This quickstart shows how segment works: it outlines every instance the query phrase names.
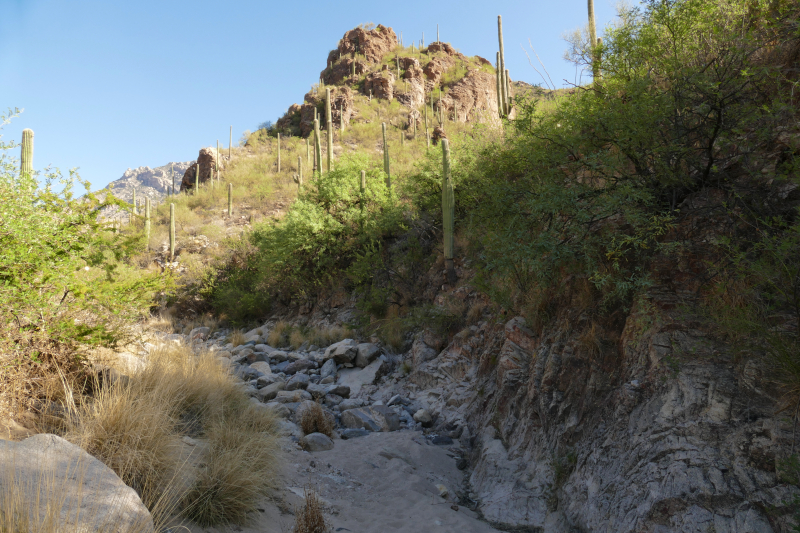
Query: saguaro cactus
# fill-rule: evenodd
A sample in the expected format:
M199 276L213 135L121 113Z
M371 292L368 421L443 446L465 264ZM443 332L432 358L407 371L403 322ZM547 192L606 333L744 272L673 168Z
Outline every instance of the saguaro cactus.
M331 93L330 88L326 88L326 115L327 137L327 172L331 172L333 169L332 159L333 155L333 141L332 124L331 101Z
M133 214L137 214L138 215L137 203L136 192L136 188L134 187L133 189L132 198Z
M454 252L454 238L453 234L454 226L454 191L451 177L450 154L448 139L442 139L443 163L442 200L443 224L443 237L445 264L447 275L447 281L452 285L456 282L456 277L453 260Z
M198 194L199 190L199 173L200 167L199 158L196 163L195 185L194 190L195 191L193 191L195 195Z
M232 217L233 209L233 205L232 192L233 184L229 182L228 189L228 217Z
M170 259L171 262L174 261L175 249L175 208L174 203L170 203L170 220L169 237Z
M34 134L33 130L25 128L22 133L21 155L20 160L20 171L21 175L30 179L33 175L33 148Z
M499 50L499 64L501 80L501 101L503 106L502 113L504 117L509 112L506 106L508 99L505 91L506 87L506 83L504 77L505 72L504 53L504 49L502 27L502 19L500 15L498 15L498 28Z
M501 87L502 79L500 61L500 55L499 50L496 54L496 84L497 98L498 114L501 119L503 115L502 90Z
M302 160L301 156L298 155L297 159L298 173L298 179L299 177L298 185L298 189L302 188L303 178L303 173Z
M321 175L322 173L321 145L320 131L319 120L315 118L314 122L314 126L315 158L315 162L316 172Z
M310 141L309 137L306 137L306 148L307 164L309 165L311 164L310 147Z
M147 250L149 251L150 236L151 224L151 201L149 197L145 199L145 238Z
M597 39L596 24L594 8L594 0L588 0L588 19L589 31L590 45L592 52L592 70L594 79L599 78L599 62L597 59L595 50L597 46Z
M428 129L426 127L426 142L427 148L430 148L430 133Z
M387 188L391 188L390 162L389 157L389 149L387 141L386 130L386 125L384 121L382 124L383 144L384 166L384 170L386 174L386 182Z
M280 173L281 169L281 148L280 139L281 141L280 133L278 133L277 136L277 172Z
M506 85L505 89L506 99L506 109L507 115L511 110L511 105L512 99L509 72L506 68L504 77Z

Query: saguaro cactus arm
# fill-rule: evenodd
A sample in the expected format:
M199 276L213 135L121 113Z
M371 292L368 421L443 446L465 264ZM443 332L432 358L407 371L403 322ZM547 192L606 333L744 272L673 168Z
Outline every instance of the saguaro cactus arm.
M330 172L333 170L332 158L333 154L333 131L332 124L331 101L331 92L330 88L326 88L326 116L327 138L327 171Z

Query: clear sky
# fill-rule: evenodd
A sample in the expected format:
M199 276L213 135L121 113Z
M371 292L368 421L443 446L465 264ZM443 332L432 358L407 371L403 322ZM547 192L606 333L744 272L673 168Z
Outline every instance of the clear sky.
M575 81L575 68L561 59L566 46L561 34L586 24L587 0L494 0L364 2L236 0L232 2L152 0L0 0L0 108L21 107L25 112L2 131L4 140L20 140L23 127L35 131L34 169L50 164L64 171L74 167L98 189L121 176L126 169L195 159L199 147L227 143L229 126L233 126L234 142L265 120L276 120L293 103L300 103L325 66L328 53L347 30L366 22L381 23L403 33L405 45L424 36L426 44L434 41L438 22L442 39L468 55L480 55L493 62L498 47L496 16L503 15L506 62L513 80L542 83L519 46L531 42L558 86ZM612 22L615 0L595 0L598 30Z

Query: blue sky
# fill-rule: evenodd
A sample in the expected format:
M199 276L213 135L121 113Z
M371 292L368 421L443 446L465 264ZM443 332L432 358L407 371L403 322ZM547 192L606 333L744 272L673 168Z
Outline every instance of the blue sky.
M23 127L35 131L34 167L39 170L50 164L64 171L74 168L97 189L120 177L126 169L195 159L198 149L219 142L227 146L229 126L233 125L234 141L265 120L276 120L293 103L300 103L325 66L327 55L346 31L364 22L381 23L403 32L405 44L424 35L426 44L434 40L438 22L442 39L468 55L480 55L494 62L497 45L496 16L503 15L506 61L512 79L541 83L519 46L530 40L558 86L575 79L575 68L561 59L565 47L562 34L587 23L586 0L540 1L442 1L368 2L262 1L240 0L235 2L169 1L0 0L0 108L21 107L25 112L2 131L4 141L20 139ZM615 0L594 0L599 30L613 20Z

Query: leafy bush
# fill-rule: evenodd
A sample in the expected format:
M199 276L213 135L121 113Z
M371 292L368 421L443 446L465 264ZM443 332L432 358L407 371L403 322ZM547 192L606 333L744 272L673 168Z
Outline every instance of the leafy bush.
M312 294L331 280L337 278L361 253L403 228L402 206L394 193L386 188L384 172L376 163L364 156L346 156L337 162L335 171L312 178L282 220L258 225L231 257L209 290L214 306L231 319L239 320L264 314L275 297L285 300ZM360 170L366 170L366 189L363 197L360 191Z

